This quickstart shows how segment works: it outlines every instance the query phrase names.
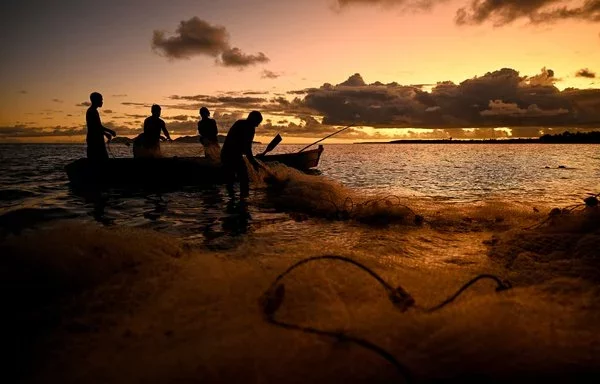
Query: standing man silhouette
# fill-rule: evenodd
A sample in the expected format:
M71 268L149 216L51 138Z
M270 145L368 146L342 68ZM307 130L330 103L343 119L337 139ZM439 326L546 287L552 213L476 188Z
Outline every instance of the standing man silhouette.
M220 149L218 142L218 131L216 123L214 119L210 118L210 112L206 107L202 107L199 111L201 119L198 123L198 132L200 136L199 140L203 144L206 157L213 161L219 161Z
M111 138L116 136L116 132L103 126L101 122L98 110L103 104L103 98L101 94L97 92L90 93L90 100L91 104L86 113L87 135L86 133L87 153L87 158L93 161L103 161L109 159L105 144L104 137L105 136L110 140Z
M151 116L144 120L143 129L144 130L143 145L147 153L146 152L147 157L161 157L160 140L160 134L163 133L168 141L172 141L164 120L160 119L161 113L161 107L155 103L151 108Z

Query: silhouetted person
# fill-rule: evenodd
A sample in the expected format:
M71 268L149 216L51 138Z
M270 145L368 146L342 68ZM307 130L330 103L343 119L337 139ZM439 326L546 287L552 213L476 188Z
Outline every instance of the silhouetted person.
M217 125L214 119L210 118L210 112L206 107L202 107L199 112L202 119L198 123L198 132L200 136L199 140L203 144L206 157L213 161L218 161L220 156L220 149L217 136L218 132Z
M144 133L134 140L134 157L161 157L160 142L160 137L161 131L168 140L171 141L171 139L164 120L160 119L161 111L161 106L154 104L151 108L151 116L145 119L143 127Z
M86 113L87 135L86 133L87 153L87 158L94 161L101 161L109 159L105 144L104 137L105 135L109 140L116 135L115 131L102 126L98 110L103 104L103 98L101 94L97 92L90 93L90 100L91 104Z
M247 169L243 156L245 155L252 166L257 170L260 165L255 159L252 152L252 144L254 137L256 128L262 121L262 116L260 112L256 111L252 111L246 119L236 121L230 129L227 135L221 151L221 159L227 183L227 188L230 195L234 195L233 185L236 175L240 183L240 197L247 197L249 193L249 181Z

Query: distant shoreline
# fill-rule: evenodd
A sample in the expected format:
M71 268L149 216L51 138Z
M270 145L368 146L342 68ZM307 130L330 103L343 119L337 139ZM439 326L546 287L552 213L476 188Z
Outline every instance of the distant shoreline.
M481 139L463 140L417 140L412 139L408 140L397 140L386 142L358 142L354 144L600 144L600 141L543 141L539 139L513 139L491 140L492 139L485 140Z

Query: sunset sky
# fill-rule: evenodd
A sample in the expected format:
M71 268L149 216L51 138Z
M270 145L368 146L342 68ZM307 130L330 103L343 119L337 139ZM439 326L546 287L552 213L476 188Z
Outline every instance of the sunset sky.
M207 105L216 119L221 133L225 133L234 121L254 109L263 110L266 120L257 131L258 139L268 139L280 131L286 142L306 142L349 124L358 126L343 137L353 141L407 137L537 136L542 132L600 128L600 37L600 0L572 1L548 0L319 0L288 1L274 0L150 0L60 1L4 0L0 6L1 87L0 92L0 141L63 141L84 142L86 104L92 91L102 92L105 101L100 113L103 122L121 135L136 136L153 103L163 106L163 117L174 136L195 134L199 106Z

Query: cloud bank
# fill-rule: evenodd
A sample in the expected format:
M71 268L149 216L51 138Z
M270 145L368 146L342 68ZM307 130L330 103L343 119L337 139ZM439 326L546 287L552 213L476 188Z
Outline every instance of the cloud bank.
M247 91L217 95L171 95L168 102L161 103L169 131L176 135L195 135L199 108L204 105L211 110L221 133L226 132L235 120L245 117L250 110L260 110L266 117L257 134L264 136L280 133L287 136L306 137L319 137L331 132L338 126L354 124L358 127L424 129L428 132L410 131L410 137L427 138L453 137L458 138L482 138L508 135L507 131L493 131L489 128L510 128L513 136L526 137L537 136L541 133L559 133L565 131L600 129L600 89L584 89L568 88L561 91L554 85L560 80L552 69L543 68L536 74L529 76L510 68L504 68L469 78L457 84L450 81L439 81L428 92L420 85L404 85L397 83L368 82L357 72L337 84L325 83L319 87L288 91L285 95L254 91ZM143 113L111 113L107 110L101 110L102 118L121 135L137 135L141 130L142 120L150 114L146 113L152 102L123 101L122 105L143 109ZM36 123L18 123L13 127L0 127L0 139L83 135L86 130L81 127L33 127ZM359 140L390 139L383 130L367 134L359 128L348 129L344 137ZM588 69L581 69L579 75L588 78L595 74ZM42 111L43 116L61 111Z
M600 89L566 89L562 92L552 84L557 81L552 70L543 68L539 74L532 76L521 76L515 69L503 68L456 84L448 81L438 82L431 92L422 91L419 87L394 83L385 84L378 82L367 84L358 73L337 85L327 83L318 88L306 89L306 96L299 103L325 117L322 123L334 125L354 124L384 128L465 128L488 127L600 127Z

